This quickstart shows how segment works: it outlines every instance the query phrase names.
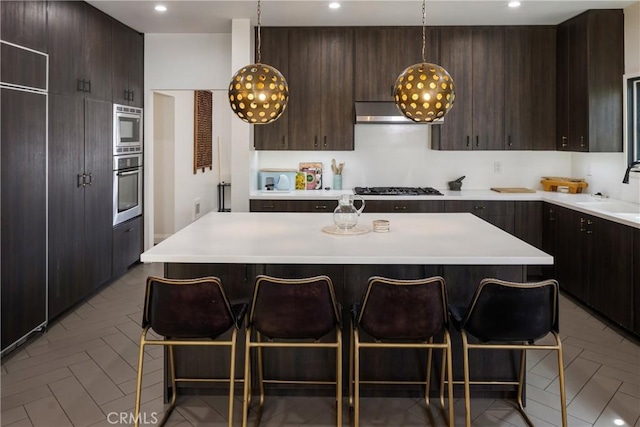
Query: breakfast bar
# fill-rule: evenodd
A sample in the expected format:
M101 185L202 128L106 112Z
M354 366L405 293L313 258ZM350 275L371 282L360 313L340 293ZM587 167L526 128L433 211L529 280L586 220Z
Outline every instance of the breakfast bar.
M142 254L142 262L163 262L166 278L191 278L211 275L220 277L230 301L251 300L255 275L262 274L288 278L328 275L334 284L338 301L342 307L343 340L347 349L349 341L349 311L352 304L360 301L369 277L375 275L406 279L441 275L446 279L449 303L463 306L468 304L480 280L486 277L525 282L527 265L552 265L553 257L469 213L395 214L361 214L358 223L360 234L340 235L323 232L323 227L334 225L331 213L210 213ZM334 368L332 357L321 350L270 349L265 355L265 375L297 380L330 379ZM424 358L417 352L390 350L362 368L362 378L380 380L418 380L425 375ZM475 379L505 381L516 379L520 358L520 353L501 350L481 352L470 359L470 369ZM179 376L223 376L229 357L208 349L186 348L176 352L176 367ZM493 385L474 390L475 396L515 397L516 387ZM389 385L368 388L362 392L377 395L419 394L419 389L397 389ZM274 385L271 393L323 394L332 390L321 387L304 389ZM462 377L459 333L453 331L454 381ZM389 232L373 232L372 221L381 219L389 220ZM189 387L181 390L181 394L216 393L216 388ZM244 339L240 338L237 364L242 365ZM346 351L343 357L344 367L348 366ZM432 384L431 391L436 392L437 384ZM461 395L462 389L456 388L456 395Z

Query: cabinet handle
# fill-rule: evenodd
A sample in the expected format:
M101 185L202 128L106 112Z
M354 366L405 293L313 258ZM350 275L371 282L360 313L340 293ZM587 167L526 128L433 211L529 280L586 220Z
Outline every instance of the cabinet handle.
M553 209L549 209L549 215L550 213L549 220L550 221L554 221L556 220L555 215L555 213Z
M84 80L80 79L77 79L77 91L83 92L84 90Z
M265 209L273 209L276 207L273 205L262 205L262 208Z
M314 136L314 147L318 147L318 137L316 136Z
M405 210L408 208L405 206L394 206L394 210Z
M127 233L131 232L135 230L135 228L130 228L125 231Z
M580 139L581 143L580 144L581 147L585 147L586 145L584 141L584 136L581 136Z
M394 85L391 85L390 88L390 94L393 98L395 95L394 91L395 89Z
M479 137L480 136L476 135L476 147L479 147Z
M470 147L470 137L471 136L467 135L466 140L466 146L469 147Z
M124 99L128 101L129 101L129 91L125 89L124 92Z
M511 136L509 134L507 139L508 141L508 145L509 147L513 146L513 144L511 140Z
M474 209L477 210L485 210L486 208L486 206L474 206Z
M77 174L77 187L83 187L86 185L85 180L85 176L87 176L83 173L84 174Z
M584 218L580 218L580 230L578 231L582 232L586 231L586 228L584 226L585 222L586 222Z
M317 210L321 210L319 209L326 210L327 208L327 206L325 205L316 205L314 208Z
M91 80L86 80L88 81L83 80L83 91L89 93L91 93Z
M282 138L282 147L285 148L286 146L285 135L283 135Z
M593 224L593 221L589 220L587 220L587 225L590 226ZM589 229L587 230L587 234L593 234L593 230Z
M129 101L134 102L135 102L135 91L130 91L131 97Z
M567 139L568 141L568 137L564 136L561 137L562 143L562 147L566 147L568 146Z
M89 181L85 183L86 185L91 186L92 184L92 173L88 173L90 174L84 175L89 178Z
M323 145L326 149L327 145L327 137L325 134L324 139Z

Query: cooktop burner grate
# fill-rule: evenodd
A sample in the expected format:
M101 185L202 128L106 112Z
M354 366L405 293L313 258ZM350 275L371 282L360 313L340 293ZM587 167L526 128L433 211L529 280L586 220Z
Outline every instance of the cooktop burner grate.
M431 187L354 187L355 194L362 195L371 195L398 196L413 195L417 196L434 195L443 195L441 192Z

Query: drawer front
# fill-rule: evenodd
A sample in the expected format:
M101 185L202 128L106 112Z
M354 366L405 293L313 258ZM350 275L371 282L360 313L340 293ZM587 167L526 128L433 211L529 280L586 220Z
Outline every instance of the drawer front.
M514 201L470 201L466 200L462 201L448 200L445 203L445 212L467 212L472 213L482 218L485 218L495 216L512 216L515 214Z
M333 212L337 206L337 200L250 200L250 208L251 212Z
M444 212L444 201L406 200L368 200L366 204L364 212L373 213L379 212L380 213L439 213Z
M284 200L250 200L250 212L286 212L288 208L288 204L292 201Z

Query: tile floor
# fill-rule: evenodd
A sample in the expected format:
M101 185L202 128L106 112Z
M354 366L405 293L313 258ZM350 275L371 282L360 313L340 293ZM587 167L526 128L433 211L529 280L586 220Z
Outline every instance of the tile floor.
M133 411L140 320L145 278L150 274L162 275L162 266L158 264L140 265L51 325L46 334L34 338L1 361L1 425L48 427L129 425L130 421L118 419L119 414ZM640 426L640 346L626 339L568 300L561 298L561 327L564 347L569 426ZM539 351L528 354L527 412L536 426L556 426L560 424L555 355ZM444 425L437 405L429 412L424 409L420 399L382 399L366 398L361 400L362 426L409 426ZM269 397L262 419L261 426L331 426L335 413L331 398ZM172 426L224 426L227 412L225 397L182 397L168 424ZM142 412L147 415L142 425L155 425L153 414L163 412L162 385L162 348L151 347L146 353ZM526 425L508 401L475 399L472 403L473 426L521 426ZM464 425L464 405L462 399L456 399L456 425ZM236 397L234 425L240 425L241 399ZM347 408L343 422L348 425Z

